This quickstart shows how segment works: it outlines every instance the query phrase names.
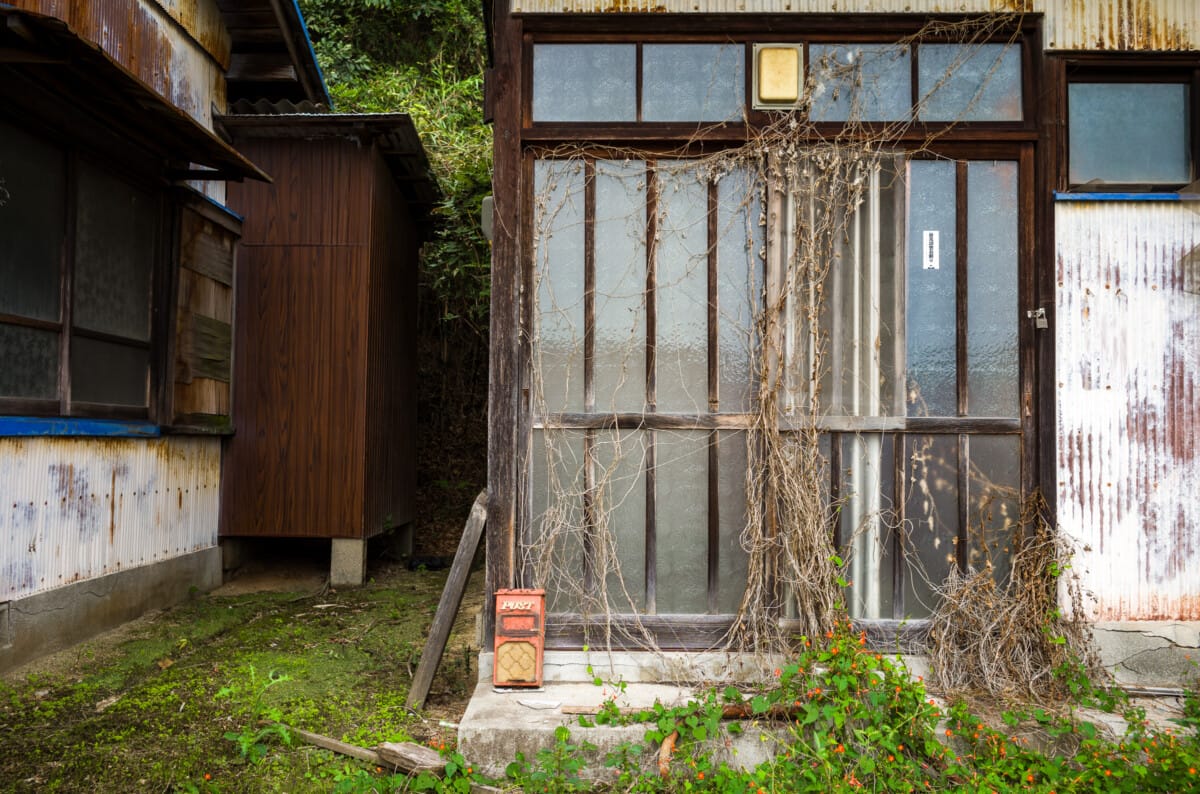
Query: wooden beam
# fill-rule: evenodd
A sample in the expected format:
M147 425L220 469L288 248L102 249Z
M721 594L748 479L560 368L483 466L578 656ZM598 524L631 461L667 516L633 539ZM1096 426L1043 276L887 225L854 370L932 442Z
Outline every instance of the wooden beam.
M408 708L422 708L429 693L434 675L443 655L450 631L462 601L472 562L487 520L487 490L478 495L471 509L435 615L434 620L406 701Z
M293 81L297 79L297 74L294 66L285 53L234 53L231 57L230 67L227 74L227 80L234 81L272 82L277 81Z

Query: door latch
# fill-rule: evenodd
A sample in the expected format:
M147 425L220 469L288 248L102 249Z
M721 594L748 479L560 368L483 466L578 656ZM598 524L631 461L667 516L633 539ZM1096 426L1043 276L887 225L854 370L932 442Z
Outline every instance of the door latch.
M1048 321L1045 307L1040 307L1035 309L1027 310L1026 317L1035 321L1035 328L1040 329L1044 329L1048 328Z

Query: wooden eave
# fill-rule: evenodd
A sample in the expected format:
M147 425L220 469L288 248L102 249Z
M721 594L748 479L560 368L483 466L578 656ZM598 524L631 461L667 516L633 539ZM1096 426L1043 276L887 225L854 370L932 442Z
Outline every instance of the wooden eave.
M296 103L309 101L327 108L332 106L301 12L295 0L216 0L231 39L230 65L227 74L227 92L230 103L243 99L253 102L264 98L270 101L286 100Z

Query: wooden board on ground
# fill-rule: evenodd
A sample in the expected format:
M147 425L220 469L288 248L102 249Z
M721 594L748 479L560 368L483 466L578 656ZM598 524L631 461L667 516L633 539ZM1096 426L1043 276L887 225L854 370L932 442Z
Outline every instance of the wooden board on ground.
M462 601L472 562L486 523L487 513L487 492L482 490L475 501L470 512L435 615L434 620L406 701L408 708L422 708L430 690L435 672L442 658L453 623Z

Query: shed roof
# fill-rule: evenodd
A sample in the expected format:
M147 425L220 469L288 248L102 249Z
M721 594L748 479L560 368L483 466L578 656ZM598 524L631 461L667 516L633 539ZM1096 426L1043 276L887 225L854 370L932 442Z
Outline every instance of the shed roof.
M0 4L0 102L6 108L20 108L54 124L57 128L82 130L98 146L126 147L131 143L159 159L168 178L239 180L247 177L270 181L268 176L215 134L155 92L95 44L79 37L62 20Z

